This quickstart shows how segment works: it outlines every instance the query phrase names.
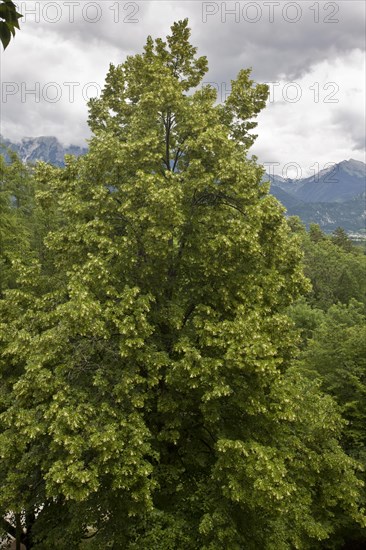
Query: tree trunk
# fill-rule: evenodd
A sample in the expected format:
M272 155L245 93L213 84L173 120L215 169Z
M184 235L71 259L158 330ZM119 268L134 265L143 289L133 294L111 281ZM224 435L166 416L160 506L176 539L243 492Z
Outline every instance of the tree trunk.
M33 548L32 531L33 526L35 521L35 515L33 511L31 512L26 513L25 519L26 529L26 533L24 537L23 542L26 548L26 550L30 550Z
M21 538L22 534L21 519L20 513L16 513L15 515L16 529L16 550L21 550Z

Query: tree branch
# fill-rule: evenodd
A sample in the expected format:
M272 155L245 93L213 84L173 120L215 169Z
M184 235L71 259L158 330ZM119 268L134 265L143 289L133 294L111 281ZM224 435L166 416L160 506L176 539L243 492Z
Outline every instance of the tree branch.
M8 521L4 518L2 517L0 520L0 527L11 536L11 537L16 538L16 528Z

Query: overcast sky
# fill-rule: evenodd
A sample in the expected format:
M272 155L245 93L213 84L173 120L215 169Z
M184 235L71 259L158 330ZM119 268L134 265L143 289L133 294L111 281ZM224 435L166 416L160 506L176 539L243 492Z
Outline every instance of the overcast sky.
M271 83L271 96L266 109L259 117L258 138L252 149L261 162L283 176L305 176L325 167L326 163L352 158L365 161L365 0L319 1L278 1L210 2L179 0L141 1L75 1L17 1L19 11L25 15L20 32L1 56L1 134L15 142L26 136L54 135L64 144L85 145L85 139L89 137L86 100L100 92L110 63L122 63L127 55L141 51L147 35L166 37L173 21L188 17L192 31L192 42L199 48L199 54L208 56L210 70L203 82L216 84L221 100L230 89L230 82L241 68L252 67L255 81Z

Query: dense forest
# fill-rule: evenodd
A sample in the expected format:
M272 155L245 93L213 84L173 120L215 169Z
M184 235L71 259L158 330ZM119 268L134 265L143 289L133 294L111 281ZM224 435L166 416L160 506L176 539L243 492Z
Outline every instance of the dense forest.
M366 433L366 256L361 246L355 246L340 227L327 236L314 223L308 232L298 217L285 218L284 209L263 184L263 168L247 153L255 138L253 119L265 105L269 89L250 80L250 70L241 70L225 103L217 104L215 90L209 86L197 88L207 70L207 62L190 43L187 21L176 22L167 41L148 39L142 54L128 57L122 65L110 67L102 97L90 101L89 123L93 133L88 153L80 158L69 156L63 169L42 162L29 167L10 151L0 161L0 532L31 549L211 550L360 549L366 544L365 503Z

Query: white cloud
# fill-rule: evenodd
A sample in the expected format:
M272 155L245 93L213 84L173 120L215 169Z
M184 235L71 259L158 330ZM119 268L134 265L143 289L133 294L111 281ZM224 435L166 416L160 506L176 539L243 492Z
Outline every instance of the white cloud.
M301 86L302 96L299 102L280 101L283 88L275 87L275 100L260 117L259 136L254 151L262 161L298 162L306 172L315 162L324 163L362 155L360 148L364 140L362 107L365 70L361 51L364 46L365 3L356 1L340 2L250 2L146 1L50 1L34 1L18 2L21 11L28 10L27 19L7 50L1 57L2 96L0 101L2 134L13 140L26 136L55 135L65 144L82 144L88 135L86 98L96 93L96 88L88 84L95 82L101 89L110 61L118 65L127 55L141 51L147 35L166 36L173 21L189 16L193 43L199 47L199 53L209 57L210 72L205 78L205 82L217 82L225 90L241 68L253 66L253 78L259 81L281 81L281 87L293 79ZM323 88L330 81L340 86L334 97L339 99L338 103L325 103L324 98L333 90ZM319 103L314 102L315 89L308 90L315 82L319 83ZM288 94L296 92L295 88L287 87ZM239 13L227 13L237 6ZM52 101L58 93L59 101ZM33 89L35 93L25 93Z
M286 163L296 163L288 173L291 178L297 173L296 164L302 168L303 176L312 174L315 166L319 166L321 170L329 162L338 162L351 157L357 160L364 160L364 155L360 149L360 145L365 138L365 90L362 88L364 69L364 53L357 48L346 55L314 64L305 75L293 82L281 80L271 86L273 93L267 107L259 116L258 138L253 149L261 162L270 162L279 163L273 171L281 175Z

